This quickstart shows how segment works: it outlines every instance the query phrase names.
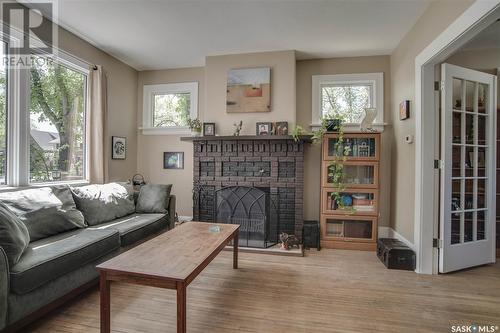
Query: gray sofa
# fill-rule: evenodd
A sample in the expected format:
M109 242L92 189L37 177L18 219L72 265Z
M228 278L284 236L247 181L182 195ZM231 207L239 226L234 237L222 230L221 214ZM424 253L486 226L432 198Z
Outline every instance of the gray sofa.
M137 196L127 188L132 197L123 204L118 200L103 200L98 187L92 189L85 202L80 204L76 188L63 192L73 194L75 204L68 198L69 206L62 200L64 206L57 208L66 215L72 208L76 214L84 216L85 222L83 226L79 226L47 237L43 237L45 231L37 230L37 224L32 222L31 226L27 224L31 240L18 262L11 267L5 251L0 246L0 331L11 331L40 316L61 303L95 284L98 276L95 266L138 243L172 227L176 202L175 196L171 195L169 189L164 208L165 213L137 213L134 206L123 211L123 206L136 205ZM18 207L20 197L25 201L31 197L18 190L15 197L0 193L0 201L4 203L10 199L14 212ZM102 212L101 216L108 216L108 221L93 221L92 210ZM46 206L41 197L38 202L29 202L29 209ZM53 218L54 226L58 222L57 212L52 212L53 216L42 216L41 219ZM111 220L113 212L120 212L120 217Z

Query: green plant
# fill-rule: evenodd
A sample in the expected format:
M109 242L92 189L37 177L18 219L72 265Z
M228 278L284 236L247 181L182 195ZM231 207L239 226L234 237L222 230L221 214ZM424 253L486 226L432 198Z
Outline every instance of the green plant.
M342 196L343 191L347 188L343 181L344 179L344 164L350 154L351 150L349 146L344 145L344 127L341 125L339 128L338 135L334 145L333 158L332 162L328 166L328 174L329 182L334 186L334 191L331 193L331 197L335 202L340 209L345 209L345 205ZM351 207L351 212L356 211Z
M189 127L191 131L199 133L201 132L202 126L201 121L197 118L193 119L188 119L187 122Z
M344 164L350 153L350 147L344 145L344 128L343 124L344 118L342 115L331 113L325 115L322 119L322 123L320 128L314 131L307 133L301 126L297 125L291 130L291 135L295 141L299 141L301 135L312 135L311 139L313 143L321 142L324 135L327 131L328 121L334 119L339 120L339 124L337 128L338 135L334 147L334 159L328 167L328 176L335 190L331 194L332 198L338 206L340 208L344 209L345 207L342 197L342 192L347 188L343 182L344 178Z
M303 135L307 134L307 133L301 126L297 125L291 130L291 135L296 142L297 142L300 140L300 136Z

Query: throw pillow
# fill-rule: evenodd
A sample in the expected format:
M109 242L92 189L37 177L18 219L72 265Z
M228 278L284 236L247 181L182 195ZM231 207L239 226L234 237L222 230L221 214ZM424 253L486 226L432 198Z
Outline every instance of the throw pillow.
M115 183L100 184L77 187L72 187L72 191L77 207L83 214L88 225L97 225L106 222L131 214L135 212L135 206L133 198L133 189L132 185L127 185Z
M167 203L170 196L172 185L147 184L141 187L137 201L136 210L137 213L167 213Z
M27 248L30 241L28 230L23 223L4 203L0 202L0 245L6 253L10 268L18 262L24 250Z
M0 193L0 200L7 205L12 212L15 213L26 226L30 236L30 240L33 241L78 228L84 228L86 225L82 213L78 211L68 186L56 186L52 187L46 187L9 192Z

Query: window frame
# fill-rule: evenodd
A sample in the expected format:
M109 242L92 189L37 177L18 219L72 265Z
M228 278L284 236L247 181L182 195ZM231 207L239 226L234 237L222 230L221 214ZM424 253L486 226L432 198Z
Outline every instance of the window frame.
M359 73L357 74L312 75L312 121L310 125L312 129L317 129L321 127L322 108L322 88L326 86L359 85L369 85L373 87L370 95L372 107L377 108L377 116L374 122L374 130L383 131L385 123L384 122L384 73ZM345 123L344 126L348 131L360 131L359 123Z
M7 180L6 185L0 186L0 188L9 188L22 186L37 187L62 184L89 184L89 139L87 134L88 130L88 102L90 89L89 84L89 78L90 72L88 63L64 51L54 48L54 54L41 54L38 56L53 56L54 62L62 65L80 73L85 76L84 117L84 165L83 178L78 180L43 182L30 182L30 142L29 137L31 128L30 123L30 107L29 109L31 95L30 84L30 73L28 69L22 68L10 68L8 79L9 84L8 88L9 94L8 103L7 148L8 146L7 161Z
M144 135L178 135L189 134L190 130L188 126L180 126L158 127L153 127L154 107L154 98L156 95L169 94L190 93L190 118L194 119L198 118L198 87L199 83L197 81L193 82L171 83L163 84L143 85L143 125L140 129Z

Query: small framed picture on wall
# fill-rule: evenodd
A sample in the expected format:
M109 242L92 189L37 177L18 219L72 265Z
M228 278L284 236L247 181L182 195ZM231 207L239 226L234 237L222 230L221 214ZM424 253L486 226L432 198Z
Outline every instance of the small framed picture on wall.
M399 106L400 120L405 120L409 118L410 116L410 102L409 100L405 100L401 102Z
M117 160L125 160L126 158L126 137L124 137L112 136L112 159Z
M184 169L184 152L164 152L164 156L163 161L164 165L164 169Z

